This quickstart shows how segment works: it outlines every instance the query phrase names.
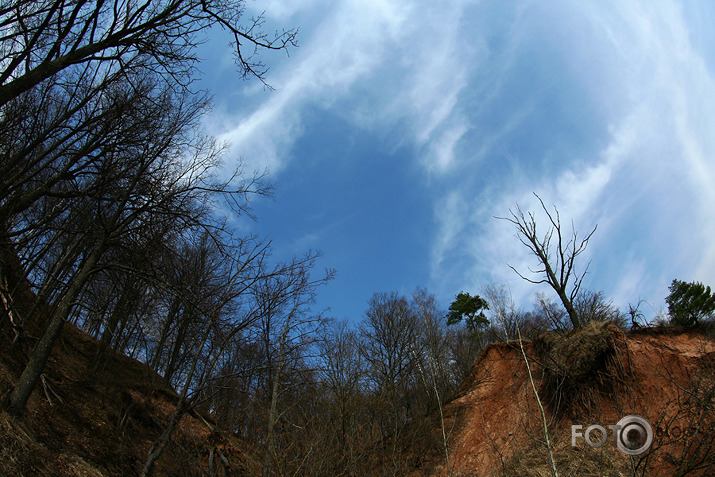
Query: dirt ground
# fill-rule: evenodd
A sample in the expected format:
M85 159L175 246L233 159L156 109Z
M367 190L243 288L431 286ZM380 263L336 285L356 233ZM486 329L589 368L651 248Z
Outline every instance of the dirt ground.
M37 391L33 393L22 420L0 413L0 475L70 477L88 476L117 477L139 475L148 452L176 407L177 395L156 373L143 363L112 352L104 369L92 380L87 379L87 368L97 350L97 340L69 324L65 324L60 342L56 345ZM155 475L206 475L210 452L219 459L219 451L229 464L234 476L251 470L251 460L241 442L232 436L215 432L213 424L207 416L192 412L183 417L169 447L158 461ZM20 356L24 347L11 348L6 341L0 349L0 389L7 389L9 384L15 381L22 369ZM220 469L216 463L217 475L226 475Z
M558 402L558 398L569 395L555 390L545 371L550 362L532 342L524 342L523 346L546 417L550 446L559 475L666 475L672 475L676 467L684 461L694 469L686 475L713 475L713 435L706 430L712 427L713 405L703 406L702 394L712 401L712 366L715 361L715 341L699 332L670 329L657 330L649 329L626 334L611 326L603 330L610 335L612 346L610 356L595 365L605 367L580 385L580 394L589 394L593 399L577 402ZM475 364L471 375L453 400L446 405L446 429L449 435L449 469L453 475L551 475L551 466L536 395L530 383L525 360L518 342L490 344ZM613 425L626 415L638 415L648 420L654 430L654 441L647 452L632 458L617 450L611 435L605 445L599 448L589 447L581 437L576 439L576 447L572 446L571 425L582 425L582 432L592 424ZM450 475L443 455L428 475ZM687 428L700 430L692 440L685 439L681 430ZM592 440L599 441L597 431Z

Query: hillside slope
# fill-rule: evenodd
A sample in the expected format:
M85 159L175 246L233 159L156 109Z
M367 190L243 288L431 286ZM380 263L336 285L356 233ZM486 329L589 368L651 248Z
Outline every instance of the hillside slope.
M715 340L698 332L674 329L647 329L625 334L612 325L596 324L562 338L547 333L523 344L523 349L530 366L536 390L544 406L550 443L558 472L564 475L713 475L715 460L714 432L715 392L713 369L715 362ZM445 408L451 475L499 475L540 476L552 475L540 412L519 342L490 344L476 362L472 373L453 400ZM648 420L654 430L654 440L648 451L632 458L617 450L610 429L607 443L600 448L589 447L581 436L576 437L576 447L572 446L572 425L582 425L581 434L592 424L613 425L626 415L639 415ZM443 453L425 475L449 475L446 459ZM599 442L599 431L595 431L590 440Z
M22 419L14 419L4 413L0 413L0 475L29 476L139 476L148 451L159 436L177 403L177 395L162 378L143 363L112 352L105 367L91 380L87 379L88 369L97 350L98 340L69 324L65 324L60 342L55 347L41 383L33 394ZM154 475L208 475L209 456L216 475L226 475L229 468L232 475L250 474L252 459L245 451L245 446L233 436L216 432L209 418L194 412L184 415L170 445L159 460ZM12 348L4 334L0 354L0 392L4 394L22 371L23 356L27 351L25 346Z
M545 476L551 473L538 402L543 402L551 448L560 475L598 476L713 475L715 461L715 341L702 333L678 329L647 329L626 333L612 325L595 323L568 334L545 333L521 344L517 341L488 345L474 364L473 371L444 410L449 466L443 450L432 445L441 440L438 419L429 418L433 433L420 431L426 444L415 441L404 457L417 476ZM67 323L21 420L0 412L0 475L27 476L138 476L148 453L160 435L177 404L177 395L159 374L140 362L110 351L105 365L90 379L89 369L97 354L98 342L86 333ZM230 434L218 432L209 416L196 412L185 414L169 445L157 463L155 475L260 475L260 454ZM599 448L589 447L581 436L572 447L572 425L582 425L582 432L593 424L610 426L631 413L645 417L655 429L654 440L647 453L631 458L618 451L611 440ZM5 398L19 376L42 327L35 325L17 345L12 345L13 332L8 326L0 327L0 399ZM385 466L380 445L368 456L378 467ZM17 308L24 313L22 296L31 291L20 288ZM531 370L538 401L527 370Z

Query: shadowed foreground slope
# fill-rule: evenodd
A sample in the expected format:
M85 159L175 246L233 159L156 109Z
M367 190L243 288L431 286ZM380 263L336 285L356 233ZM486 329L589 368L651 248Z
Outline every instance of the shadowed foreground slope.
M391 460L389 437L364 456L371 475L538 476L552 475L537 402L526 371L528 361L538 394L544 406L554 458L560 475L599 476L713 475L715 462L715 341L701 332L678 329L647 329L626 333L612 325L592 323L575 332L538 334L521 346L517 341L488 345L475 363L471 374L444 409L449 470L447 466L436 415L415 424L410 446L404 450L399 468ZM67 323L21 420L0 412L0 475L37 476L138 476L150 448L159 437L179 401L175 391L147 365L110 351L106 362L90 380L90 368L97 354L98 341ZM173 438L157 463L154 475L260 475L260 454L230 434L217 432L209 416L197 411L183 416ZM645 417L653 426L656 436L649 451L632 459L617 450L611 438L600 449L587 446L582 437L572 446L571 424L611 426L630 413ZM29 327L26 339L12 346L13 331L7 327L0 329L0 397L4 399L20 375L38 332Z
M176 405L177 395L162 378L145 365L133 359L111 352L105 367L90 381L86 379L88 369L96 353L98 341L70 324L65 324L60 342L54 349L41 383L31 397L23 419L14 419L4 413L0 414L0 475L35 476L129 476L139 474L149 449L160 434ZM216 475L226 475L223 468L231 469L231 475L251 474L251 458L244 453L244 445L233 436L216 432L210 419L197 413L189 413L183 417L171 444L158 461L155 475L208 475L210 457ZM0 355L0 390L4 395L22 370L26 345L11 349L8 334L3 333Z

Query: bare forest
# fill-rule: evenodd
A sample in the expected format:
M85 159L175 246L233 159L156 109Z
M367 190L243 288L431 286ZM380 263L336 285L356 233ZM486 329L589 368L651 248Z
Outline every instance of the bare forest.
M428 459L439 461L452 476L450 441L454 430L443 410L472 372L475 361L489 343L528 339L548 330L565 333L593 322L606 321L624 329L644 323L637 306L622 313L603 294L581 288L586 269L577 260L596 228L582 238L563 229L557 212L542 205L550 221L545 237L537 233L534 217L518 208L506 219L516 226L517 236L535 255L538 277L517 271L524 279L552 286L556 298L541 293L528 312L514 304L506 288L494 285L458 295L450 310L443 309L433 292L420 288L406 295L383 289L366 298L364 315L349 323L334 320L327 310L315 309L315 297L337 272L317 269L320 251L310 250L289 259L274 257L270 238L243 234L236 219L252 218L251 201L272 195L266 172L245 170L225 146L204 132L200 122L211 104L209 92L194 89L198 63L195 50L211 27L231 32L237 77L269 85L265 62L275 53L297 46L297 29L265 33L263 17L247 17L243 0L81 1L4 1L0 6L0 257L0 339L9 368L0 375L1 412L32 427L31 396L52 402L53 410L70 405L74 396L50 377L48 366L71 366L55 353L67 343L65 327L75 327L96 340L72 379L88 390L105 386L122 354L153 369L145 396L156 396L158 381L171 391L171 410L156 420L152 442L130 467L140 476L156 475L164 452L192 454L176 436L183 419L197 419L210 427L212 434L240 440L249 468L264 475L406 475L422 468ZM229 457L216 444L185 467L186 475L229 475ZM707 321L713 312L702 305L700 315L678 314L687 326ZM115 425L126 426L129 407Z

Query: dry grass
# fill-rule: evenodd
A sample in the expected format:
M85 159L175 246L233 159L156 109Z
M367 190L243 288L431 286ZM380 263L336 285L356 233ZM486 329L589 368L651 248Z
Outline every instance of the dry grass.
M563 435L555 453L555 457L560 476L599 477L625 477L631 475L628 459L608 445L598 449L592 448L583 443L573 448ZM540 443L534 442L531 445L516 453L506 464L501 475L505 477L551 477L551 471L544 448Z
M549 332L538 334L532 338L538 358L543 367L544 376L540 393L543 397L553 413L557 415L568 414L573 417L591 413L602 398L613 394L617 387L625 383L628 372L622 365L622 360L618 355L621 350L619 343L624 342L621 331L613 325L605 322L590 322L582 327L565 333Z
M96 352L97 341L67 323L45 370L44 379L32 395L23 418L16 419L0 411L0 476L50 476L55 477L137 475L148 449L158 437L176 403L176 395L157 374L143 364L129 358L111 353L106 367L92 381L86 378L90 363ZM193 412L184 416L167 450L158 463L157 475L202 475L207 467L211 426ZM27 353L22 346L11 350L9 333L0 333L0 397L7 392L22 370L22 356ZM226 435L226 452L234 471L239 472L247 467L240 442L231 435Z

